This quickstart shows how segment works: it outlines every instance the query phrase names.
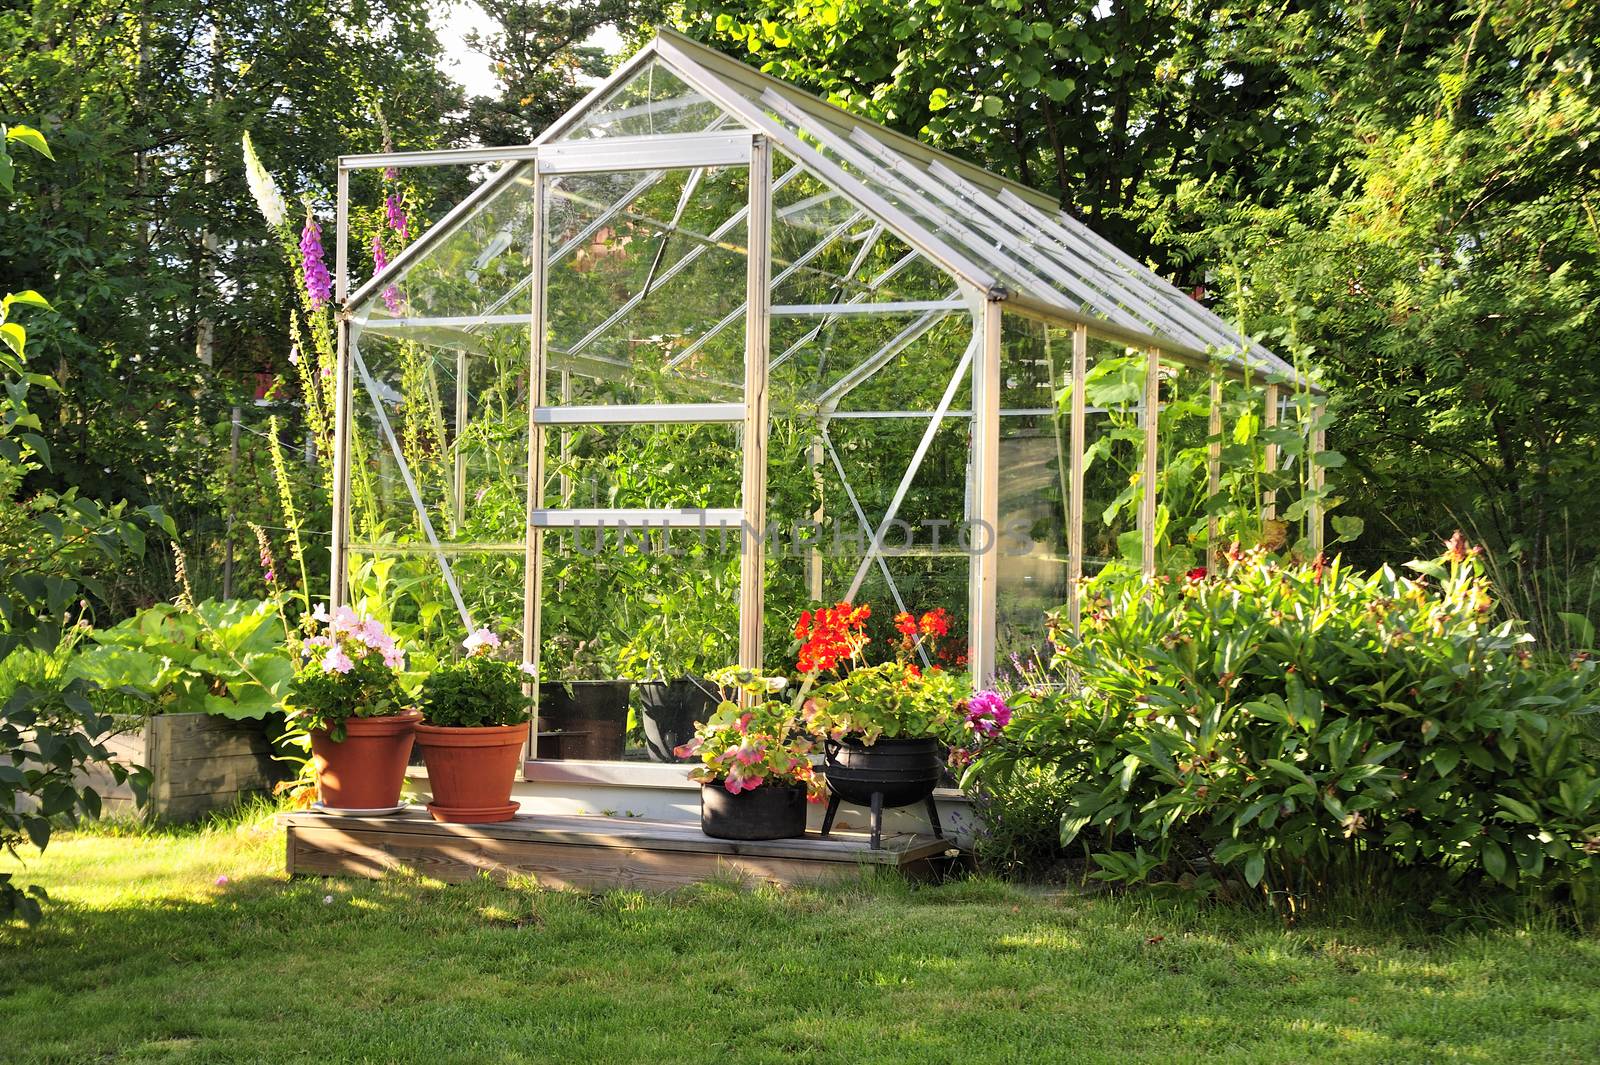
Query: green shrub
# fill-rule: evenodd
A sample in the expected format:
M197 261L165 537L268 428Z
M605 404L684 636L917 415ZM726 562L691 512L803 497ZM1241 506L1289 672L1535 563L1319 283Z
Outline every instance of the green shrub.
M1477 556L1457 538L1437 561L1412 563L1414 578L1387 569L1365 576L1333 563L1284 565L1260 552L1231 556L1222 574L1174 580L1111 577L1089 584L1081 639L1063 636L1055 665L1073 680L1070 687L1014 698L1015 717L1002 743L977 761L968 779L1003 778L1019 766L1053 768L1074 782L1060 829L1063 844L1079 841L1095 860L1097 878L1123 882L1194 877L1206 885L1239 878L1285 905L1410 873L1443 889L1491 882L1528 891L1562 892L1592 905L1600 859L1600 779L1579 750L1580 716L1594 712L1594 666L1584 659L1554 665L1536 659L1516 622L1495 623L1494 604Z
M143 705L121 702L116 707L166 713L201 712L237 719L262 717L280 709L295 668L282 618L272 601L235 599L224 602L208 600L193 605L161 603L145 609L109 629L93 631L68 668L70 676L81 677L99 686L107 696L128 690L138 693Z
M523 686L527 678L515 663L480 654L472 654L462 659L442 664L425 678L421 689L420 706L427 724L444 727L483 727L519 724L529 719L529 701Z

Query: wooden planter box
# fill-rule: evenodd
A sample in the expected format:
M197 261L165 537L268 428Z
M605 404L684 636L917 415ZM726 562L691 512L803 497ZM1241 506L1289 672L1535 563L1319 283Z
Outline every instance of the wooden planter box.
M141 764L152 772L146 818L167 823L191 821L233 805L250 795L267 793L283 775L283 767L275 761L261 721L231 719L199 713L179 713L129 719L129 728L106 742L115 759L126 765ZM106 814L135 811L133 791L125 784L117 785L109 773L97 769L88 774L88 781L101 796Z

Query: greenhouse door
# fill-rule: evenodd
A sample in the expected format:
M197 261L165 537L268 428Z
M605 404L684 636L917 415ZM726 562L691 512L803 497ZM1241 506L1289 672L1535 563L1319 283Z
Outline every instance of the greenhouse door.
M579 685L634 681L634 713L624 731L583 717L584 728L563 730L542 717L530 751L535 758L672 761L670 742L639 726L639 690L737 663L760 667L761 649L771 162L763 139L746 131L564 141L540 147L535 166L532 380L524 650L550 700L574 699Z

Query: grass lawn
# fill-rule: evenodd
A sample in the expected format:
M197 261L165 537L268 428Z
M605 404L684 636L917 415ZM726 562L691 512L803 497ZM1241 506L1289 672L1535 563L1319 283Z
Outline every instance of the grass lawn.
M720 883L662 898L621 892L594 898L484 882L457 887L401 876L382 882L287 880L282 872L282 836L263 816L239 824L161 834L78 834L60 837L21 877L47 886L56 902L39 929L0 928L0 1061L321 1061L732 1063L794 1062L1461 1061L1505 1063L1600 1061L1600 942L1541 928L1456 936L1326 925L1286 930L1268 915L1229 909L1196 910L1145 899L1055 898L981 880L915 889L891 878L818 891L745 891Z

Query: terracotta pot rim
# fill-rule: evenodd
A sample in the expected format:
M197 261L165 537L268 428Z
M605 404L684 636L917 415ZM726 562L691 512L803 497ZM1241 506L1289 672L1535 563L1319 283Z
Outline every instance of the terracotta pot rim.
M518 725L471 727L449 727L420 724L415 727L417 743L424 747L494 747L519 745L528 734L527 722Z
M528 721L506 725L486 726L446 726L434 725L423 722L416 726L418 732L431 735L448 734L490 734L501 733L511 729L524 730L528 727Z
M423 718L419 710L409 709L399 713L374 717L350 717L343 722L347 734L379 734L402 731L414 727ZM314 730L315 732L326 735L330 730Z

